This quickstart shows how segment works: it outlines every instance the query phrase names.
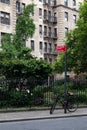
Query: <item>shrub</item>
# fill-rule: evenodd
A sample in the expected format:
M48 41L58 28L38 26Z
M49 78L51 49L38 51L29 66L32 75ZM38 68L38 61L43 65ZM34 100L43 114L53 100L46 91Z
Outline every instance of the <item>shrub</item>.
M11 92L11 97L10 102L9 102L11 106L20 107L22 107L30 105L31 99L31 95L26 92L25 91L20 93L19 91L17 92Z

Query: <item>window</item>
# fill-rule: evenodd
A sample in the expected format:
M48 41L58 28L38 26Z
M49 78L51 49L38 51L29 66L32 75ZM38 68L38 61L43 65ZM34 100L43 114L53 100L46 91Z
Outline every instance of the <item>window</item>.
M52 51L52 45L53 44L49 43L49 53L53 52Z
M0 12L0 21L1 23L9 25L10 23L10 14L5 12Z
M7 34L5 33L1 32L1 44L3 41L3 37Z
M54 28L53 35L55 37L57 37L57 28Z
M76 6L76 0L73 0L72 2L73 6Z
M44 20L48 19L47 18L47 10L44 10Z
M47 0L43 0L43 3L47 3Z
M51 33L53 33L51 31L51 27L48 27L48 36L51 37Z
M42 18L42 10L43 9L39 8L39 18Z
M80 7L82 3L80 2L78 2L78 7Z
M49 62L52 63L52 58L49 58Z
M0 2L8 4L10 3L10 0L0 0Z
M53 14L55 18L56 16L57 18L57 13L56 12Z
M22 3L21 7L22 9L22 13L25 8L25 3Z
M65 36L67 36L68 30L67 26L66 28L65 26Z
M42 42L39 42L39 49L42 50L43 48Z
M39 0L39 2L42 2L42 0Z
M51 11L48 11L48 20L51 21Z
M65 12L65 21L68 21L68 12Z
M73 22L76 23L76 15L73 15Z
M55 6L57 5L57 1L55 0L53 2L54 7Z
M54 44L54 53L56 50L57 44Z
M39 33L42 34L42 25L39 25Z
M31 40L31 48L34 52L34 40Z
M49 0L48 1L49 6L51 2L50 0Z
M67 6L68 6L68 0L64 0L64 5Z
M47 36L47 26L44 26L44 36Z
M16 4L16 11L19 12L20 12L20 2L17 1Z
M47 57L45 57L44 60L47 61Z
M57 14L56 11L53 15L53 22L57 22Z
M47 43L45 41L44 46L44 51L47 52Z

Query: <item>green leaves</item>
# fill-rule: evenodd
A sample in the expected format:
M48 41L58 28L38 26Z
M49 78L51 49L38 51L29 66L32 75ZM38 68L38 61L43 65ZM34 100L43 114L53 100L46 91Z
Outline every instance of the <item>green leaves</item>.
M18 17L16 28L16 33L18 41L20 38L20 41L26 40L25 41L30 37L32 37L35 31L35 25L33 19L29 16L32 14L34 14L34 6L36 5L32 4L31 5L27 5L25 9L24 8L24 12Z
M22 44L23 40L25 40L25 42L28 38L33 36L35 30L35 26L32 18L31 17L31 12L33 15L34 11L34 5L32 4L33 5L29 5L25 8L23 13L18 17L18 21L16 27L16 34L12 35L13 34L9 34L4 37L3 38L3 42L1 47L0 56L0 70L1 74L6 76L6 78L26 78L33 77L41 79L43 78L45 79L47 78L50 73L51 75L52 70L51 65L43 60L40 60L32 56L31 51L31 49L27 47Z
M59 54L57 59L55 61L53 65L52 65L54 72L60 73L64 72L64 54Z
M87 37L87 2L85 1L84 1L79 10L79 19L77 20L76 27L74 30L70 31L69 32L66 38L65 45L66 43L67 49L67 71L73 71L77 73L78 73L78 70L80 70L80 72L87 72L87 39L86 41ZM63 62L62 60L64 56L62 58L60 55L60 59L58 59L55 65L57 71L60 72L58 71L60 67L60 70L64 70L63 68L64 64L63 66Z

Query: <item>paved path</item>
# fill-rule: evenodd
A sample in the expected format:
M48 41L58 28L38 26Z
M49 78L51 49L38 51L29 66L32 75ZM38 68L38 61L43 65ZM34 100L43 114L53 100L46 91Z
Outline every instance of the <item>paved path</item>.
M87 108L78 108L76 112L71 112L73 113L68 112L65 114L63 109L61 109L55 110L53 114L51 115L49 114L49 110L40 110L38 111L39 110L33 111L27 111L13 112L0 112L0 122L16 121L20 121L31 120L41 119L56 118L71 117L76 116L87 116Z

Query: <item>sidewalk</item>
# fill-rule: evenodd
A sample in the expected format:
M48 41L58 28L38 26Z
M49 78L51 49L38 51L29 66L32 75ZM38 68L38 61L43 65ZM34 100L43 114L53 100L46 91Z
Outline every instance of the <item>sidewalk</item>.
M68 112L65 114L63 109L59 109L55 110L53 114L51 115L50 116L49 110L41 110L37 111L39 110L33 111L27 111L13 112L1 112L0 115L0 122L4 122L15 121L22 121L31 120L44 119L59 118L69 117L78 116L87 116L87 108L78 108L76 112L71 112L73 113Z

